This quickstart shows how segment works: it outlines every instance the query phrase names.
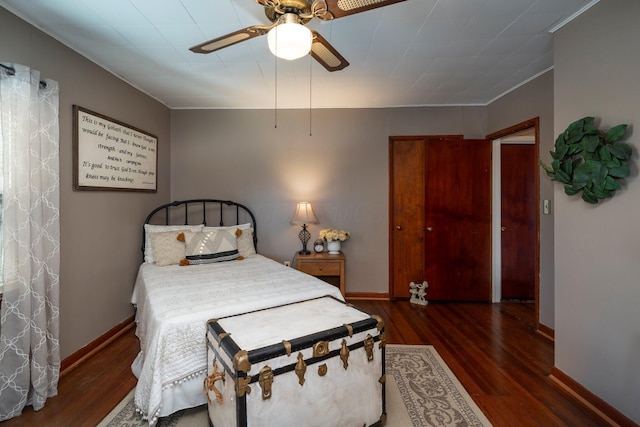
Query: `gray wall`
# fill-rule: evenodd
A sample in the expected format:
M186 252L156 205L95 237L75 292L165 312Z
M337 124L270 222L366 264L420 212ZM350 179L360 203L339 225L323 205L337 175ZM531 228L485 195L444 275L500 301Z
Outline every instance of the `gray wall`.
M540 142L539 151L540 157L549 163L549 152L553 149L555 141L554 131L553 90L553 71L549 71L488 105L488 133L493 133L539 116L539 126ZM553 200L553 184L541 169L539 192L540 204L540 227L539 242L540 246L539 279L539 321L550 328L554 329L554 241L553 237L554 229L554 215L542 215L542 200Z
M56 80L60 83L60 150L61 248L60 301L60 341L62 358L69 356L133 314L133 309L129 302L133 284L140 261L141 223L146 215L154 206L169 200L169 184L170 178L169 109L130 86L2 8L0 8L0 61L27 65L40 70L42 76ZM72 104L79 105L144 130L157 136L159 142L158 193L110 192L73 192L72 187Z
M555 229L556 339L555 366L639 424L640 422L640 281L640 227L637 219L640 208L640 182L638 178L638 136L635 129L640 121L640 51L637 44L640 39L640 2L633 0L603 0L557 33L555 39L555 132L560 133L573 121L585 116L594 116L603 130L621 123L631 124L626 141L634 147L632 174L613 198L596 206L588 205L578 198L566 196L559 184L555 189Z
M301 246L297 237L300 227L288 224L297 201L310 201L321 224L309 226L313 242L321 228L331 227L348 229L353 235L342 247L347 257L346 290L351 293L388 293L388 136L393 135L452 134L462 133L469 138L483 138L486 134L486 107L448 107L443 108L343 109L314 110L312 114L312 136L309 136L309 112L305 110L283 110L278 112L278 127L274 129L274 112L261 110L175 110L171 112L172 152L172 195L174 199L204 196L233 199L252 207L258 219L259 252L278 260L289 260Z

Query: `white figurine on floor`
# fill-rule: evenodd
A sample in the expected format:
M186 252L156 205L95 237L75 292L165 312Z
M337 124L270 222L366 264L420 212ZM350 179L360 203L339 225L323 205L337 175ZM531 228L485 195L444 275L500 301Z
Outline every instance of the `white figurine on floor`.
M409 285L411 294L410 303L421 305L427 305L428 303L425 298L426 296L426 288L428 287L428 283L424 280L422 284L416 284L411 281Z

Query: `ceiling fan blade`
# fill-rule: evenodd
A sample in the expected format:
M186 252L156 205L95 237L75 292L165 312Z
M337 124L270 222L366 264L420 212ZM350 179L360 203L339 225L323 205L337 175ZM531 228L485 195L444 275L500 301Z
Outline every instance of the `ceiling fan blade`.
M195 53L207 54L249 39L266 34L270 28L270 27L259 25L245 28L191 47L190 50Z
M327 10L335 19L349 15L367 11L373 9L401 2L407 0L326 0ZM322 15L317 17L322 19Z
M313 37L312 45L310 55L317 61L326 68L330 72L341 70L347 67L349 63L329 42L316 31L312 31Z

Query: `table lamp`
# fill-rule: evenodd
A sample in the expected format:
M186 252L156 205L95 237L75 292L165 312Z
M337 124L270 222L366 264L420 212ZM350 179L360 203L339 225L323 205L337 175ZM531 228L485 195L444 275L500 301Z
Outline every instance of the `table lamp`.
M310 202L298 202L295 213L290 221L291 224L295 225L302 224L302 230L299 232L298 236L302 244L302 250L297 253L299 254L306 255L311 253L307 249L307 244L310 238L310 234L307 228L307 224L315 224L320 223L313 212Z

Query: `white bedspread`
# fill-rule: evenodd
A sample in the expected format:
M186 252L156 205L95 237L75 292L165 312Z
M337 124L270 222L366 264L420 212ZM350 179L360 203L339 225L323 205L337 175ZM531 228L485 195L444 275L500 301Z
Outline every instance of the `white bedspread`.
M260 255L255 255L242 260L184 267L176 266L160 267L147 263L140 266L131 302L137 303L136 323L137 327L136 334L140 340L141 351L134 363L138 368L133 370L139 378L135 393L135 403L144 416L148 418L151 425L155 424L158 416L167 414L162 409L163 391L206 372L206 324L208 320L327 295L344 300L338 288Z

